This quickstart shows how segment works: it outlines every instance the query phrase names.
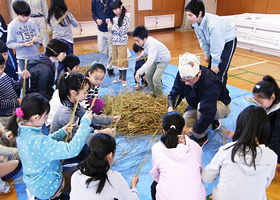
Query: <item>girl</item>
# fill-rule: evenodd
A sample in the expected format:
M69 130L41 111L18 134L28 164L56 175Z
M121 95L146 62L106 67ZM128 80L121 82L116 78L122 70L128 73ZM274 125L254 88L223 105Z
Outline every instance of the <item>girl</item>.
M201 180L202 161L201 157L202 151L198 144L185 135L187 133L184 119L178 112L170 112L163 115L162 119L163 131L163 135L160 142L156 143L152 148L152 165L153 167L150 174L155 181L151 187L153 200L155 199L159 200L184 199L188 199L205 200L206 196L206 191L204 185ZM185 144L183 143L178 144L178 136L183 134L185 138Z
M119 79L113 81L113 83L122 82L122 86L126 87L127 86L126 79L126 75L128 66L127 55L127 42L128 38L127 31L129 27L130 19L130 15L126 12L126 8L123 6L121 1L119 0L114 0L116 1L112 1L110 5L112 9L116 16L113 19L113 23L111 23L110 19L107 19L106 21L108 25L108 29L112 29L112 41L114 45L113 54L113 65L117 66L119 70Z
M269 118L270 126L270 132L268 144L268 147L274 151L278 156L278 163L280 163L280 93L279 88L274 78L270 76L264 76L262 81L258 82L254 87L253 90L253 94L255 99L258 103L258 105L265 109Z
M48 13L47 22L51 27L53 34L53 38L59 39L65 42L69 45L69 49L67 53L67 55L72 55L73 53L73 37L72 30L70 24L74 27L78 27L78 23L74 17L68 10L67 6L64 1L65 0L51 0L50 7ZM58 70L57 74L60 74L60 71L64 69L63 63L59 62Z
M274 176L277 163L277 155L267 147L269 132L269 121L266 112L260 107L251 105L244 109L238 116L236 124L236 130L231 142L221 147L212 160L209 165L207 165L203 171L203 182L212 182L219 176L220 176L218 185L213 190L213 200L225 200L223 199L232 200L247 199L262 200L267 199L266 194L266 189L270 184Z
M104 134L96 134L92 139L90 145L90 150L91 152L87 159L79 164L78 167L79 170L75 172L72 176L71 181L71 186L70 199L74 200L87 199L109 199L132 200L139 200L139 195L135 185L138 183L138 176L134 175L131 182L131 190L127 183L120 173L110 169L110 165L114 158L116 148L116 144L115 140L112 136Z
M92 118L92 114L88 111L81 120L80 128L77 131L71 142L67 143L62 141L67 136L67 131L71 131L71 126L69 123L64 127L53 134L46 136L42 134L42 127L46 120L50 107L47 99L38 93L32 93L25 96L22 101L21 107L16 109L16 114L12 116L11 120L8 125L8 129L11 130L16 139L18 147L18 151L23 167L23 180L30 193L41 199L45 199L58 197L63 192L68 191L70 178L66 173L62 173L62 166L60 160L63 159L67 159L75 156L80 152L86 141L90 133L90 122ZM16 122L21 119L24 120L18 124Z

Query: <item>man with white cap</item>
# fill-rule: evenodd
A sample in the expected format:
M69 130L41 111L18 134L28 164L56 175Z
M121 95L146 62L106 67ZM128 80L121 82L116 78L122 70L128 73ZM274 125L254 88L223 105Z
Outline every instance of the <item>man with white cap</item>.
M231 110L230 105L231 99L229 95L229 92L218 76L212 71L200 65L200 58L193 54L187 53L180 55L179 62L179 72L178 72L171 91L168 97L168 112L170 112L177 107L183 98L187 99L188 105L184 114L184 117L186 125L189 129L189 137L194 140L201 146L207 143L208 139L206 131L212 123L212 130L216 130L221 126L219 119L226 118L230 114Z

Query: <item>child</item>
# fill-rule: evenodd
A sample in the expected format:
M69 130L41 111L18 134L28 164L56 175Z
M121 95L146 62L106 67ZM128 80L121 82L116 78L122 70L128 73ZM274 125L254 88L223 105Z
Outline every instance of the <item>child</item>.
M73 36L71 26L76 27L78 26L78 23L72 14L69 12L64 0L51 0L51 2L50 7L48 12L47 23L51 26L53 34L53 38L61 40L65 42L69 45L69 50L67 51L67 55L72 55L73 53ZM58 67L58 72L56 73L60 74L60 71L63 70L63 63L60 63ZM61 20L62 18L62 21L58 21Z
M16 55L18 62L19 71L23 71L25 63L25 59L29 60L38 58L40 53L39 50L38 40L36 36L38 34L38 30L36 25L33 21L29 20L30 13L31 13L29 4L24 1L15 0L12 5L13 9L17 16L8 26L7 47L11 48L16 50Z
M148 36L148 30L143 26L139 26L134 29L133 36L136 44L144 49L144 51L141 55L136 58L136 60L139 60L147 55L149 56L146 62L135 74L135 78L138 83L141 81L139 76L145 74L146 79L152 96L160 97L163 93L161 80L165 69L171 60L171 56L169 51L165 45L151 36Z
M26 70L24 70L19 81L14 81L11 77L7 76L5 72L4 73L5 67L5 60L1 53L0 56L0 120L3 126L6 126L9 120L10 116L12 116L14 112L15 109L20 106L21 99L19 99L16 90L20 90L21 86L22 88L23 79L26 78L30 77L30 73Z
M45 122L50 108L48 100L38 93L33 93L25 96L22 101L21 107L16 109L16 114L12 117L8 127L16 137L19 155L22 162L23 170L23 181L31 194L41 199L56 198L62 193L68 190L70 178L70 175L62 171L62 165L60 160L70 158L75 156L80 152L86 141L90 133L90 127L89 127L92 116L91 112L87 112L81 120L80 128L77 131L71 142L67 143L63 141L67 135L66 131L70 131L72 127L70 123L56 132L47 136L43 135L41 132L42 126ZM21 119L24 120L17 125L17 120Z
M130 21L130 15L127 11L126 13L126 8L122 5L123 3L119 0L113 0L110 5L112 9L116 16L112 19L113 23L111 23L110 19L107 19L106 21L108 25L108 29L111 29L112 33L112 41L114 45L113 52L112 50L113 65L117 66L119 70L119 79L113 81L113 83L122 82L122 86L125 87L127 86L126 77L128 65L127 56L127 42L128 38L127 31L129 27Z
M114 158L116 148L116 144L115 140L112 136L104 134L96 134L92 139L90 143L90 150L91 152L87 159L79 164L78 167L79 170L75 172L72 176L71 181L71 186L70 199L74 200L87 199L106 199L133 200L139 200L139 195L135 185L138 183L138 176L134 175L131 182L131 190L127 183L120 173L116 171L110 170L110 165Z
M137 60L135 66L135 68L134 77L137 71L138 70L139 70L146 61L146 58L142 58L144 59ZM138 56L139 56L143 53L144 49L143 48L138 46L138 45L134 43L133 46L133 50L137 55ZM143 74L142 76L141 74L142 82L142 87L147 87L147 82L145 76L145 74ZM138 90L140 89L139 83L138 83L135 78L135 82L136 84L135 89Z
M278 163L280 163L280 91L278 85L273 77L267 75L263 77L263 80L259 82L254 86L253 90L253 94L255 99L261 107L265 109L269 118L270 126L270 133L268 147L274 151L278 156Z
M267 147L269 134L269 121L266 112L260 107L251 105L244 109L238 116L236 124L236 130L231 142L221 147L212 160L209 165L207 165L203 171L202 177L204 182L213 182L219 175L219 183L213 190L213 200L218 200L223 199L230 200L249 199L260 200L267 199L266 194L266 189L270 184L274 176L277 163L277 155Z
M190 140L186 134L185 120L178 112L170 112L163 115L162 119L163 131L163 135L160 142L156 143L152 148L152 163L153 167L150 174L155 181L151 187L153 200L184 199L188 196L188 199L205 200L206 196L206 191L201 179L202 161L201 157L202 153L202 150L197 143L192 140ZM179 145L178 137L182 134L185 140L185 144L181 143Z

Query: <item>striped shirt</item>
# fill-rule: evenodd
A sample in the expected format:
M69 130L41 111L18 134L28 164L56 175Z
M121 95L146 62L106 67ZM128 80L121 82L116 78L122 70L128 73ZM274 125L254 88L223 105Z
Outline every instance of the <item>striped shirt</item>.
M89 103L89 99L93 99L95 97L97 98L98 97L100 85L98 86L94 86L94 88L90 88L88 91L88 94L86 98L85 99L85 104L84 104L86 109L88 110L90 107Z
M3 73L0 77L0 116L6 117L12 115L16 107L19 107L19 101L17 100L18 96L16 92L16 90L20 89L22 86L23 81L22 77L19 81L15 81L7 75L5 74L7 73Z

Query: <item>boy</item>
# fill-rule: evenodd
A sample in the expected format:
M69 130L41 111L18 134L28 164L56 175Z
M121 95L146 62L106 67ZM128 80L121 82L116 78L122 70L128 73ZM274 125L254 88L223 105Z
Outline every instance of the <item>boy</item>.
M14 66L7 62L7 61L9 57L8 53L8 49L6 45L3 41L0 40L0 55L1 53L5 60L5 66L6 64L5 70L4 72L10 77L14 79L16 82L18 79L17 69L14 68Z
M171 56L169 51L165 45L151 36L148 36L148 30L143 26L139 26L134 29L133 36L135 42L138 46L143 47L144 51L141 55L136 58L136 60L139 60L147 55L149 56L146 62L135 74L135 79L139 84L140 80L140 75L143 75L145 73L146 80L152 96L158 97L162 95L163 93L161 81L163 73L165 69L171 60Z
M24 1L14 1L12 5L13 9L17 16L8 26L7 47L12 49L16 49L16 55L18 62L19 71L22 71L24 68L25 59L29 60L38 58L40 53L39 50L38 40L36 36L38 34L38 30L36 24L29 19L30 13L30 8L29 4Z
M185 8L188 20L194 29L199 41L201 49L202 49L205 55L205 61L209 64L208 68L215 72L220 78L225 85L227 82L227 72L233 55L235 51L237 41L236 36L236 29L235 25L231 24L224 19L218 16L209 13L205 13L205 8L203 2L200 0L191 0Z
M135 68L134 77L138 69L140 69L145 62L146 62L147 58L147 57L144 58L136 61ZM133 46L133 51L138 55L136 56L140 56L143 52L144 50L143 48L138 46L138 45L134 43ZM147 87L147 82L145 76L145 74L143 74L142 76L141 74L142 82L142 88L145 87ZM135 78L135 82L136 84L135 89L138 90L140 89L140 85L139 84L136 80Z
M40 54L40 59L35 60L31 60L29 65L30 67L30 72L31 76L30 81L30 86L27 90L27 94L36 92L42 94L46 99L50 100L53 94L54 90L53 88L55 79L55 72L56 70L54 64L56 62L62 62L66 56L66 52L68 51L69 47L66 43L57 39L52 39L47 46L45 53Z

